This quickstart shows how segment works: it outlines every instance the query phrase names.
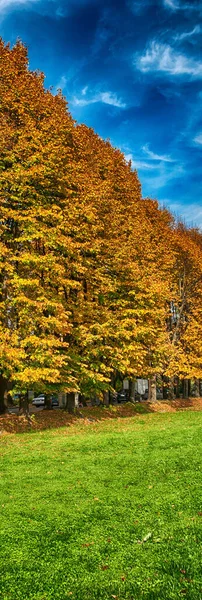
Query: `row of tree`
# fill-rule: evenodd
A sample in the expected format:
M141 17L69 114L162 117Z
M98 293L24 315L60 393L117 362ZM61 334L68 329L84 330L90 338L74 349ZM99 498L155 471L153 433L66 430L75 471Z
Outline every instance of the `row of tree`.
M11 49L0 40L0 311L0 411L4 410L4 391L12 385L24 394L29 389L51 392L63 390L69 393L78 391L86 395L102 393L107 399L108 391L114 388L117 377L128 377L131 383L131 391L136 377L150 378L150 394L155 398L156 378L160 373L172 390L176 376L179 380L202 377L202 232L175 221L168 210L160 208L155 200L142 199L139 179L120 151L101 139L88 126L76 124L69 113L66 102L61 93L54 95L44 87L44 77L41 73L29 71L26 47L19 42Z

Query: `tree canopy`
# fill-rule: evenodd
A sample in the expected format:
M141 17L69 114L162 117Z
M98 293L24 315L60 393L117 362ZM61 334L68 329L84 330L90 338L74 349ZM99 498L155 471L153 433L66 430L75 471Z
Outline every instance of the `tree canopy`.
M113 378L118 371L123 377L154 377L159 373L168 377L202 377L201 316L202 278L202 236L200 230L189 228L175 220L168 210L161 208L155 200L142 198L139 177L120 151L99 137L92 129L74 122L68 110L66 100L59 91L56 95L45 89L43 73L29 71L26 47L19 40L12 49L0 40L0 274L0 371L2 380L12 382L24 391L28 389L79 391L85 393L104 391L113 387Z

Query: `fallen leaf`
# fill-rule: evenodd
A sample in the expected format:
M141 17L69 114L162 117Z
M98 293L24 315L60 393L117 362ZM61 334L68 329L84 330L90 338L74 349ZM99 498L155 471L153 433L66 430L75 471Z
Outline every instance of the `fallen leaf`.
M90 543L84 543L83 542L82 547L89 547L90 545Z
M148 542L147 541L152 537L152 533L150 532L143 538L142 543Z

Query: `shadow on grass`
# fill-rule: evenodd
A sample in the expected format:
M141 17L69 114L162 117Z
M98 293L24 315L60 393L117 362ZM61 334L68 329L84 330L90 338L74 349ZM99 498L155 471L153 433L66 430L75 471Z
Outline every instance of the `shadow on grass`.
M71 415L64 410L44 410L31 414L28 420L25 416L12 414L8 414L0 416L0 434L11 433L21 433L33 431L38 431L56 428L69 427L79 425L83 422L87 425L93 423L105 420L118 419L124 419L154 413L175 412L183 410L202 410L202 398L189 398L187 399L178 399L170 401L158 401L154 403L146 401L134 404L129 402L125 404L96 407L85 407L77 410L75 414Z

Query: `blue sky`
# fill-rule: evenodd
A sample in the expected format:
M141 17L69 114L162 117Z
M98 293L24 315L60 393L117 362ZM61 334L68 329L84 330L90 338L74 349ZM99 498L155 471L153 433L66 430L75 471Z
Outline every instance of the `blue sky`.
M76 120L94 128L102 137L110 139L111 143L122 150L137 170L142 184L143 195L157 199L177 214L183 216L188 223L202 227L202 176L201 172L202 140L202 1L198 0L6 0L0 0L0 35L12 45L19 36L28 46L31 69L40 69L46 74L46 87L61 88L68 101L71 113Z

